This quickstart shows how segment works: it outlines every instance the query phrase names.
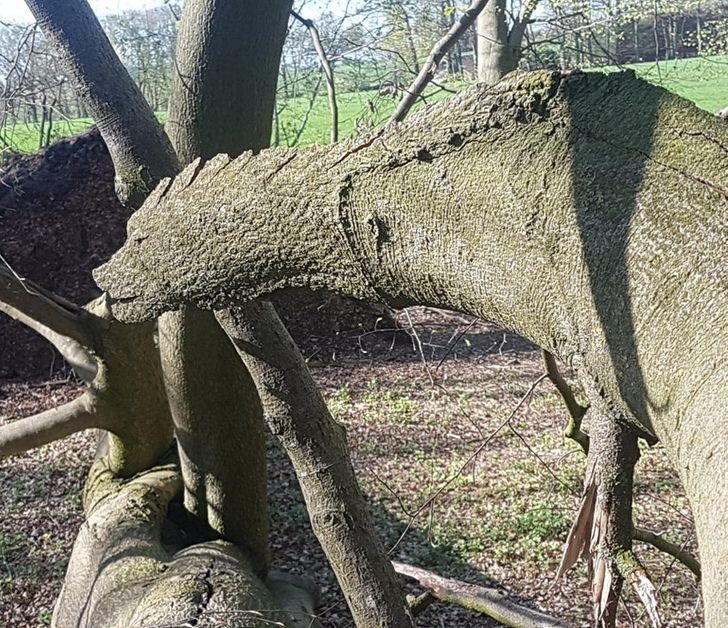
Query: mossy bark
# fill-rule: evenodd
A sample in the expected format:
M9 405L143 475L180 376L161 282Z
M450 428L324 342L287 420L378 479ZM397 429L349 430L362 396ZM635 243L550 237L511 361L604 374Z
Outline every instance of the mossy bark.
M219 540L181 548L161 543L167 505L181 489L181 477L174 456L166 460L127 481L120 481L105 459L98 459L89 473L84 496L86 519L75 542L69 566L73 578L67 578L57 602L52 622L53 628L77 628L81 626L116 628L194 625L209 628L263 628L272 624L290 626L309 625L314 598L306 581L289 577L285 587L261 580L247 556L234 544ZM289 611L291 601L295 602L295 611Z
M327 288L392 305L427 304L474 313L519 332L569 364L632 424L663 441L684 483L694 511L704 573L703 587L708 625L718 626L728 611L728 550L720 531L728 527L728 452L726 448L728 371L724 347L728 337L728 282L723 263L728 254L728 126L687 102L628 73L612 74L518 74L492 88L476 87L419 114L400 127L329 147L296 151L278 149L232 159L220 156L159 187L131 222L128 242L109 264L97 271L98 282L116 298L115 314L137 320L188 303L217 309L287 287Z

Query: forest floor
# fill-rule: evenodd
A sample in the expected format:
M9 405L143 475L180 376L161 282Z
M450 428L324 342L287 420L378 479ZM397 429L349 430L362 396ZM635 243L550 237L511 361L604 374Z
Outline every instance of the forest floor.
M364 329L327 336L310 335L302 342L311 370L336 418L347 427L353 460L381 535L393 558L473 583L502 586L519 601L561 618L571 626L589 626L589 594L583 565L558 583L554 578L563 543L576 509L585 459L574 443L560 436L566 419L559 396L547 380L540 382L518 409L518 405L543 372L540 354L523 339L469 318L415 307L398 315L401 329ZM0 484L4 492L0 507L0 627L12 628L48 625L82 515L79 492L93 455L93 436L89 432L0 463ZM296 478L283 452L272 440L268 448L274 568L312 575L323 589L323 600L318 612L324 626L343 628L353 625L336 582L312 533ZM636 474L635 521L693 552L696 548L689 507L662 447L643 450ZM636 545L658 588L664 626L686 628L702 624L699 594L694 578L681 564L647 546ZM36 412L77 395L80 386L71 379L0 383L0 422ZM430 627L492 626L499 625L482 615L435 603L421 617L418 625ZM620 626L647 626L647 620L633 593L629 590L620 611Z

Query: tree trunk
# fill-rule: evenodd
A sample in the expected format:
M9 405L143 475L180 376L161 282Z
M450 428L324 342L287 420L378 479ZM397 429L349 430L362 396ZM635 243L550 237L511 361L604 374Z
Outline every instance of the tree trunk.
M265 574L269 565L266 463L262 413L255 386L212 314L189 308L167 315L160 319L160 344L166 385L178 436L185 489L185 506L194 516L228 539L248 550L258 573ZM221 151L235 156L247 149L259 150L268 145L281 52L291 6L290 0L263 3L222 0L198 0L185 3L178 42L167 130L181 161L186 164L197 158L207 159Z
M91 340L83 347L98 365L90 370L90 404L66 412L72 428L87 424L82 414L91 411L100 415L93 423L114 433L103 440L98 459L87 481L86 520L75 544L64 587L52 623L59 628L82 625L119 626L176 625L180 622L220 626L265 626L274 621L292 625L293 615L275 609L287 609L289 600L275 598L270 591L283 590L297 599L296 612L300 615L300 599L309 614L314 604L306 584L266 585L256 576L268 570L264 448L259 400L230 343L209 312L196 312L197 320L189 326L184 351L175 352L164 325L160 325L167 388L174 411L188 422L176 425L187 474L199 479L194 496L201 501L206 523L237 543L219 540L174 549L174 539L162 544L161 531L168 503L180 486L176 461L150 469L168 447L171 435L169 409L158 351L152 340L152 325L128 326L104 316L91 330ZM176 174L179 164L166 136L118 59L86 1L78 3L70 13L40 0L34 0L35 11L66 63L71 67L82 94L96 116L114 159L118 178L134 202L140 201L163 174ZM173 358L191 356L210 369L184 371ZM241 408L247 406L246 421L236 420ZM31 299L42 300L41 292L28 292ZM37 416L31 426L46 421L47 417ZM85 339L75 335L71 339L85 344ZM71 306L61 303L61 314ZM273 65L275 83L278 56ZM283 36L278 37L278 55ZM199 319L211 322L209 329Z
M129 75L117 56L87 1L81 0L71 3L61 3L54 0L26 0L29 7L47 39L60 55L66 70L82 96L109 148L116 172L115 182L117 194L123 202L133 207L139 206L161 178L175 175L178 167L176 157L168 139L147 104L140 90L132 80L121 80Z
M478 48L477 59L478 81L490 85L496 83L506 74L516 69L518 61L509 43L509 31L506 12L506 0L489 0L477 20Z
M264 449L258 426L261 422L252 378L235 375L244 368L210 312L187 308L160 318L160 342L167 385L180 442L187 508L209 523L218 522L223 529L241 531L240 536L228 537L245 547L267 548L267 518ZM199 156L206 158L224 150L234 156L246 148L258 151L270 143L277 71L292 1L239 3L226 0L201 0L185 4L177 65L179 69L172 98L168 128L174 144L184 161ZM391 565L374 532L352 470L328 485L334 490L354 491L335 504L354 522L354 527L318 523L312 510L313 527L333 565L358 625L401 626L409 625L405 600ZM313 384L301 391L294 407L281 410L276 400L288 392L279 389L282 379L258 368L251 372L260 391L266 416L283 420L281 413L292 413L292 421L312 421L315 415L301 411L313 404L319 413L322 402ZM271 305L248 304L235 312L236 320L252 329L266 339L285 329ZM291 341L274 347L263 342L249 358L283 364L305 364L296 346ZM331 451L342 464L349 463L345 441ZM326 497L322 491L307 494L309 504L320 508ZM246 452L246 473L236 464L235 453ZM286 447L295 464L300 449ZM245 63L211 63L215 60L240 59ZM264 558L265 553L257 549L251 556ZM253 560L259 571L268 564ZM199 160L192 168L192 174L205 162ZM303 488L311 483L302 478Z
M595 389L634 426L662 440L685 485L694 512L703 568L703 588L707 625L719 626L728 612L728 549L720 532L728 527L728 452L722 444L728 432L725 406L728 375L726 359L728 286L722 267L728 252L728 177L725 167L728 126L670 93L627 74L531 74L517 75L494 89L474 88L423 112L401 127L322 149L267 151L256 158L247 154L231 162L217 157L189 183L189 173L153 195L132 223L127 244L95 276L116 297L115 314L128 319L146 318L189 302L201 307L223 307L287 287L327 288L397 306L417 303L469 312L514 330L575 367L587 389Z

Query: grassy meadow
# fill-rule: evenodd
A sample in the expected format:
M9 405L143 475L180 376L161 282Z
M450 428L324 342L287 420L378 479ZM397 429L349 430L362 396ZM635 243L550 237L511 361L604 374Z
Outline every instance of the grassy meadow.
M635 64L620 67L610 66L594 70L611 72L629 68L648 81L660 85L693 102L699 107L713 113L728 106L728 55ZM279 103L277 143L284 146L322 144L329 142L330 116L325 91L322 87L313 102L309 96L285 99ZM394 110L397 98L374 91L343 92L337 95L339 111L339 136L343 138L373 129L385 122ZM15 152L33 152L39 148L39 129L37 124L18 124L2 128L2 138ZM55 120L52 135L54 140L80 133L92 124L91 118ZM434 102L447 97L450 92L431 87L426 93L426 102ZM167 115L161 111L157 116L163 121ZM466 84L459 83L450 87L456 89Z
M641 77L655 84L661 85L667 89L693 102L699 107L714 114L728 105L728 55L714 56L656 62L649 62L629 65L622 67L632 69ZM621 68L612 67L602 68L607 71L616 71Z

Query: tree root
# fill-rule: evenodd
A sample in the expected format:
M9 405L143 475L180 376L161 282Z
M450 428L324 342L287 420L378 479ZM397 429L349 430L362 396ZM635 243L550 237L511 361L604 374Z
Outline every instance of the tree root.
M54 612L54 628L74 628L80 625L114 628L194 625L198 627L262 628L277 625L293 627L318 626L313 611L319 594L310 580L285 574L273 574L264 582L257 576L248 556L232 543L220 540L206 542L179 549L162 543L162 536L169 502L181 493L182 483L178 463L171 454L156 466L127 481L118 478L103 458L95 462L89 474L84 497L86 518L75 543L63 588Z

